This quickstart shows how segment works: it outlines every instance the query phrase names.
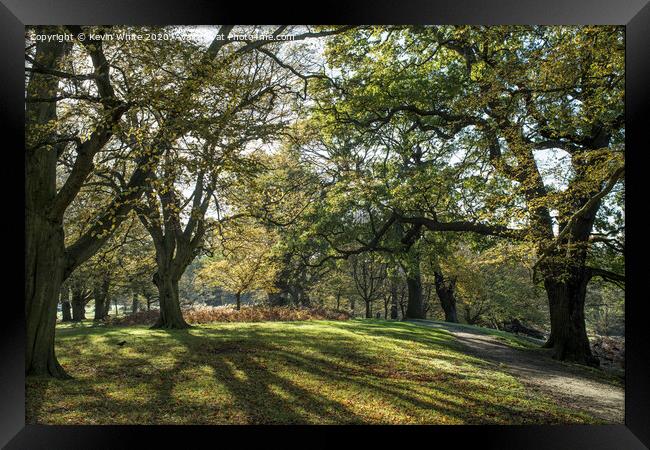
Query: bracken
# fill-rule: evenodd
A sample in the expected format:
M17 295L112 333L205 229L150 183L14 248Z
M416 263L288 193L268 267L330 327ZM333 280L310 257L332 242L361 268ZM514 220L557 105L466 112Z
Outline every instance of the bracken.
M183 309L183 316L188 323L197 324L216 322L247 322L280 321L327 320L347 320L351 317L348 312L324 308L315 308L280 306L244 306L238 311L232 306L195 306ZM106 323L112 325L149 325L155 322L159 314L158 309L149 311L142 311L120 317L110 317L106 319Z

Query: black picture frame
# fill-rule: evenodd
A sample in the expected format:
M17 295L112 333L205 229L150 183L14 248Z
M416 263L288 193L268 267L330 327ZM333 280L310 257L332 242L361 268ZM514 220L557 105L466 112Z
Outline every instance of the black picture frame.
M129 448L142 438L150 446L171 441L172 435L183 438L190 447L198 446L198 439L206 439L214 445L224 442L224 433L235 434L240 444L266 434L270 443L307 445L317 435L323 435L318 443L337 443L344 433L361 431L365 445L391 437L415 445L402 433L419 434L431 445L440 445L445 439L457 447L470 442L482 448L519 449L640 449L650 447L650 376L647 365L650 360L649 329L645 312L648 295L643 292L643 213L646 208L643 174L643 153L650 150L645 138L650 100L650 5L647 0L468 0L412 1L301 2L291 1L266 3L153 0L130 2L126 0L0 0L0 105L1 125L7 128L2 140L1 177L5 185L0 197L3 201L3 224L11 234L2 233L7 267L3 272L6 277L1 319L2 377L0 384L0 444L12 449ZM214 24L219 23L320 24L617 24L626 26L626 237L628 243L626 255L626 344L625 425L578 426L459 426L393 427L292 427L290 438L286 427L138 426L53 426L25 425L24 324L23 290L20 282L24 276L23 257L24 241L9 238L19 234L25 207L21 187L24 183L22 147L24 139L24 26L40 24ZM294 431L306 431L306 435L295 439Z

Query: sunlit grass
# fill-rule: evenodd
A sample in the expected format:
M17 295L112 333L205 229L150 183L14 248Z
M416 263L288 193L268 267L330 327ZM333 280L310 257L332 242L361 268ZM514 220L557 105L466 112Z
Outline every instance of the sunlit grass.
M540 340L521 335L514 334L499 330L472 325L457 323L444 323L445 326L449 327L451 326L460 330L464 330L472 332L476 332L493 336L502 342L513 348L530 349L538 349L540 346ZM419 323L443 324L443 322L428 320L414 320L413 323Z
M61 363L75 379L62 381L31 378L27 383L27 420L31 423L66 424L140 424L375 423L475 424L480 423L518 424L523 423L593 423L593 419L579 411L563 409L550 400L528 392L517 380L481 360L467 355L447 331L422 327L409 323L374 320L344 321L268 322L199 325L187 330L172 331L150 330L145 327L93 327L88 324L60 327L57 331L57 353Z

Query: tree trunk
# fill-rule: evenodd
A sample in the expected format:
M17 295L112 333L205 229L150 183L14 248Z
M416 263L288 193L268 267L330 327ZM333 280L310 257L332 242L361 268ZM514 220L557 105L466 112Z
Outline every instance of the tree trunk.
M139 308L139 305L138 296L136 292L133 292L132 297L132 309L131 307L132 313L134 313L138 312Z
M406 275L407 287L407 301L406 310L402 319L425 319L425 314L420 264L420 255L419 250L415 247L411 247L405 256L406 260L402 267Z
M72 321L72 319L71 306L70 301L66 300L62 302L62 322L68 322Z
M85 306L83 302L77 301L76 302L73 297L72 306L72 321L77 322L79 322L86 319L85 314Z
M422 291L421 275L419 270L415 270L407 275L408 301L405 316L408 319L425 319Z
M301 288L299 291L299 301L301 306L306 307L311 307L311 300L308 294Z
M72 321L71 309L71 305L69 299L69 288L63 287L61 291L62 318L62 322L68 322Z
M94 313L94 321L100 321L105 319L108 314L108 309L110 305L110 301L108 297L108 294L110 286L110 280L107 276L103 277L101 285L95 286L94 291L94 300L95 304Z
M391 283L391 308L390 317L393 321L398 319L398 295L396 282Z
M592 366L598 366L600 361L592 354L586 331L584 312L584 306L586 294L586 289L589 278L583 271L573 269L572 273L564 277L545 277L544 283L548 298L550 311L551 333L544 347L554 349L554 358L561 360L568 360Z
M110 311L111 301L110 295L107 295L104 302L104 310L103 317L108 317Z
M454 293L456 281L456 278L445 278L441 271L434 271L435 285L436 292L439 298L441 306L444 312L446 322L458 323L456 307L456 301Z
M57 261L61 257L55 249L47 247L56 247L56 243L36 242L40 240L47 241L47 234L31 233L33 226L26 224L26 245L28 249L26 253L27 277L26 282L26 375L50 376L61 378L69 378L58 362L55 354L54 341L56 320L57 316L56 312L62 277L62 262ZM34 250L34 254L29 253Z
M368 318L372 318L371 303L370 301L366 300L365 301L365 317Z
M48 145L40 142L44 137L42 131L43 127L49 127L51 122L57 119L55 102L30 102L26 104L25 119L25 307L26 329L26 374L52 376L60 378L68 377L56 359L54 347L55 326L61 285L64 280L65 258L64 235L62 217L52 217L51 208L56 196L56 166L58 149L56 145ZM65 50L65 42L37 42L35 59L40 67L58 69ZM58 78L32 73L27 89L27 96L34 98L44 98L56 96L58 88Z
M85 294L83 287L79 286L72 287L72 321L79 322L86 319L85 312L86 301Z
M235 294L236 300L236 310L238 310L239 311L241 307L241 294L242 293L238 292Z
M178 280L169 273L159 271L154 274L153 280L158 289L159 295L160 315L157 321L151 328L180 329L190 328L190 326L184 319L180 307L179 297Z
M548 297L551 327L551 332L548 340L544 346L548 348L553 347L555 359L571 361L592 366L599 366L599 360L592 354L586 331L584 308L587 286L591 276L586 264L589 237L593 226L599 205L597 204L575 221L568 239L552 252L548 254L546 260L539 264L539 270L543 276L545 289ZM570 210L576 210L587 201L583 199L577 202ZM567 220L560 220L560 229L567 227Z
M99 296L95 295L94 302L94 314L93 321L100 321L104 319L106 310L105 299L103 296Z

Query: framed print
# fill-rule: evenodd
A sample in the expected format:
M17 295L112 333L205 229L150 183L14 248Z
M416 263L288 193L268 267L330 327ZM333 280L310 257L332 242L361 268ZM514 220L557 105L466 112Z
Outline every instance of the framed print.
M9 448L131 448L140 437L155 445L172 437L214 443L226 433L243 442L266 434L280 442L302 430L307 440L320 433L333 444L350 432L369 440L420 438L493 448L646 448L650 443L647 331L643 285L644 137L648 99L648 45L650 9L645 0L560 2L390 1L321 5L310 13L298 2L257 6L206 2L2 2L2 110L8 161L4 163L6 241L15 245L7 261L3 354L2 444Z

